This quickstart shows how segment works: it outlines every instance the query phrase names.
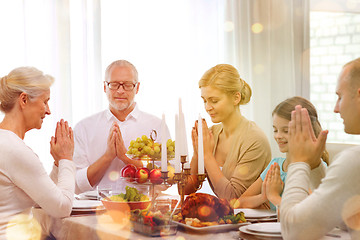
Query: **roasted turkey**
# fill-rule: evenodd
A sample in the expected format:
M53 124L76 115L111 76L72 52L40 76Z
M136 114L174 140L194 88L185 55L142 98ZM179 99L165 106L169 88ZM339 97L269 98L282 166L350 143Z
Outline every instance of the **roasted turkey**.
M197 218L201 221L206 222L216 221L220 218L227 215L233 214L234 212L226 199L220 199L215 196L203 193L192 193L186 198L182 206L181 212L183 219L188 218Z

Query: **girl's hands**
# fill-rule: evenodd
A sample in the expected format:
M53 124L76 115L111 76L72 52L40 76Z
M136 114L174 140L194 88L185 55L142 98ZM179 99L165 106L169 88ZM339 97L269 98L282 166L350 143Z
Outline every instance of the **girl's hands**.
M283 190L284 184L280 176L280 168L278 164L274 163L275 164L271 165L266 177L267 177L266 186L266 195L269 201L271 202L275 205L280 205L281 201L281 196L280 196Z
M50 147L50 152L54 159L55 160L54 164L58 167L59 160L64 159L72 160L73 158L74 146L74 138L72 129L69 127L68 122L61 119L57 124L55 132L55 136L51 136Z
M269 175L269 171L268 171L263 182L262 183L261 192L261 196L264 202L268 200L266 193L266 187L269 177L270 173Z

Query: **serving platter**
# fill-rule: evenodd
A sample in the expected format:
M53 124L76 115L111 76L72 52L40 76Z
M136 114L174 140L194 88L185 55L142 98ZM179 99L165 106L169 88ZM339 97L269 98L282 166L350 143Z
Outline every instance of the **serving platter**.
M172 222L174 222L186 230L188 230L200 233L210 233L223 232L228 231L235 230L239 229L239 227L251 224L252 223L247 222L243 223L231 224L221 224L212 226L198 227L191 226L186 224L175 221Z

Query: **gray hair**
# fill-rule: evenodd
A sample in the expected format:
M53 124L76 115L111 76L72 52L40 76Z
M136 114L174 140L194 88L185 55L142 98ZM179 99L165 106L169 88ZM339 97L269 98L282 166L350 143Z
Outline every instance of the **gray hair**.
M126 60L117 60L113 62L106 68L105 75L105 80L106 82L109 78L111 73L112 68L116 66L126 66L130 67L133 71L136 83L137 81L138 83L138 74L137 70L133 64Z
M32 99L36 98L48 90L55 80L52 76L43 74L43 72L33 67L20 67L13 70L8 74L0 79L0 111L5 113L11 111L15 104L17 97L23 92L27 94L31 100Z

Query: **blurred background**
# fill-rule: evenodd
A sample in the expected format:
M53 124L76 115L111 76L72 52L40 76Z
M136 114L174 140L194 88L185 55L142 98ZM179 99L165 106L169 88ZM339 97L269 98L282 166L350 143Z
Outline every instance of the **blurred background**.
M40 157L49 172L53 162L49 152L49 141L54 132L56 121L64 117L73 126L82 119L108 107L107 99L103 91L104 70L114 60L125 59L133 63L139 72L140 90L136 98L139 108L160 117L164 112L173 140L175 136L175 115L178 111L178 102L181 97L186 122L189 156L192 156L190 131L199 114L212 124L204 109L197 83L205 71L219 63L230 63L238 69L242 78L252 87L253 95L249 104L240 108L244 116L254 121L264 130L270 141L274 157L281 155L272 136L272 123L271 112L278 103L291 96L299 95L310 99L318 109L320 121L324 129L329 129L328 142L359 143L359 137L344 134L342 120L333 111L336 100L335 90L337 77L343 64L360 56L360 0L278 0L272 1L254 0L48 0L0 0L0 76L4 76L14 68L21 66L33 66L55 77L56 81L51 90L50 106L52 114L46 117L41 130L30 130L24 140Z

